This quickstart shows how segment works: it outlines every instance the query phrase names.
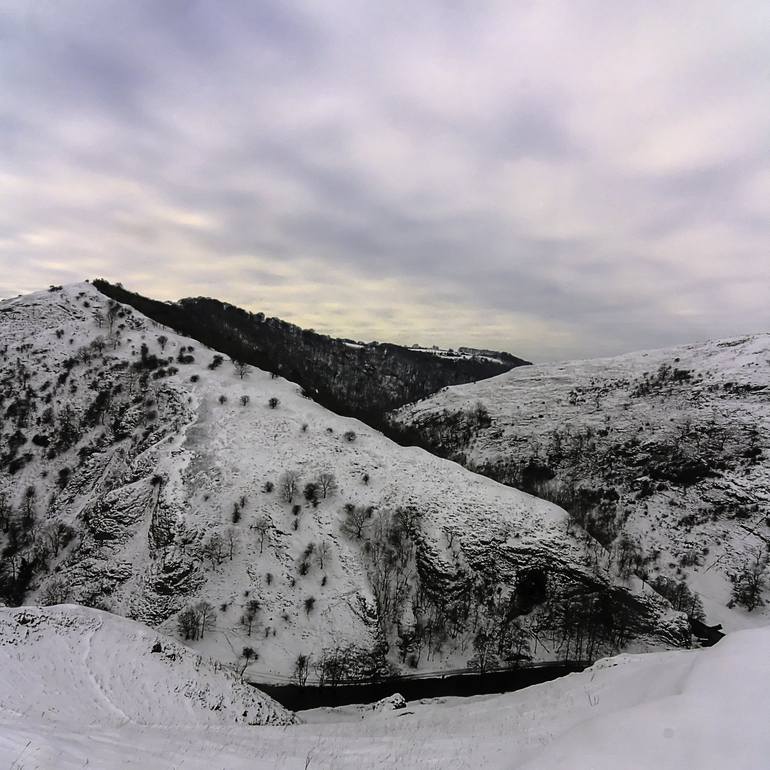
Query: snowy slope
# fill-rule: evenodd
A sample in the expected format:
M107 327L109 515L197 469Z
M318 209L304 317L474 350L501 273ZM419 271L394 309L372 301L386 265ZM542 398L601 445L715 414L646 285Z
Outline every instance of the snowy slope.
M763 622L761 606L749 612L740 607L729 610L733 577L751 560L766 559L770 530L770 335L760 335L625 355L613 358L524 367L479 383L449 388L396 412L392 420L417 439L489 476L559 502L580 518L587 517L605 546L616 549L624 537L640 549L644 574L686 581L700 593L709 619L735 629ZM481 403L484 419L474 419Z
M234 673L202 657L181 644L138 623L102 611L70 605L44 608L30 607L0 609L0 712L5 718L35 714L49 724L72 725L75 713L80 726L113 727L128 723L142 725L219 726L237 724L291 724L295 717L266 695L239 680Z
M403 449L360 422L335 415L300 394L297 385L253 368L241 378L229 361L210 369L216 353L153 323L128 307L117 306L111 323L108 300L87 283L0 302L0 378L4 419L0 489L12 530L0 536L9 559L0 577L14 587L29 579L19 598L27 603L75 602L103 608L176 634L178 612L204 600L214 605L214 620L192 647L236 666L246 645L260 656L247 669L253 679L290 675L297 656L355 647L366 665L414 666L428 671L463 664L474 655L473 634L488 626L491 632L519 617L534 657L548 659L576 652L563 644L558 599L578 593L600 598L629 615L621 629L601 627L593 654L620 644L638 649L684 642L684 619L644 585L612 587L601 550L585 534L570 528L565 511L418 449ZM373 509L366 542L342 533L345 504ZM390 596L387 624L381 595L383 571L370 555L385 543L398 557L383 581L390 592L401 578L401 595ZM337 488L315 506L303 498L302 488L324 471L335 474ZM298 473L298 491L290 503L280 498L280 478L287 470ZM408 513L409 528L376 534L399 510ZM260 602L251 630L241 621L251 600ZM66 525L68 535L55 543L53 526ZM219 553L210 554L212 535L222 538Z
M174 682L185 683L190 669L147 652L156 635L120 619L69 607L42 611L31 608L2 612L0 631L0 765L27 769L96 767L110 770L121 768L204 770L223 767L229 770L385 768L496 768L595 770L678 770L682 768L756 770L767 767L770 739L767 729L770 628L734 633L709 650L619 656L599 662L585 672L505 695L411 703L396 712L350 708L301 714L306 723L286 726L233 724L227 711L212 711L172 690ZM203 666L196 673L216 692L223 675ZM15 628L23 613L35 618L27 639ZM145 677L157 684L158 709L154 707ZM232 691L225 700L229 704L243 695Z

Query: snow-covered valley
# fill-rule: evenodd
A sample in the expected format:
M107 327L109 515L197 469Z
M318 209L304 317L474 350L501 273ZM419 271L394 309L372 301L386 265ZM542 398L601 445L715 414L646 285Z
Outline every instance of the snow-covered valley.
M572 525L564 510L417 449L401 447L356 420L337 416L302 395L295 384L253 368L240 368L107 298L86 283L3 302L0 306L5 453L0 474L5 562L2 574L6 602L45 604L74 602L109 610L177 635L196 649L265 682L298 674L311 680L363 676L395 670L439 670L473 663L483 669L527 654L535 659L592 658L621 649L648 650L687 644L685 617L639 580L616 580L597 541Z
M602 768L761 767L769 746L759 723L768 692L767 628L732 633L710 650L689 651L688 606L673 606L653 585L667 558L699 590L712 579L714 594L702 590L708 620L729 620L730 627L763 625L762 606L728 608L730 568L741 549L763 544L766 487L764 374L758 369L766 338L713 349L741 355L738 375L722 359L711 365L730 386L709 387L694 373L696 397L670 383L651 405L649 374L610 390L597 380L619 370L606 361L573 366L594 372L584 386L532 366L471 386L451 388L399 412L402 426L447 443L434 447L484 474L416 447L400 446L358 420L337 416L306 397L295 383L232 361L112 301L86 283L0 302L0 378L3 420L0 495L1 588L7 607L0 610L0 761L13 768L255 768L438 767ZM652 434L676 435L685 449L706 404L715 426L700 443L707 459L738 458L683 485L676 476L649 486L655 472L629 477L626 458L615 466L624 527L607 543L590 506L577 518L573 497L558 497L564 508L483 475L554 465L554 476L524 476L532 491L547 496L564 468L552 461L555 426L584 435L586 422L600 439L637 431L640 408ZM509 694L411 701L401 708L353 706L292 714L247 682L342 683L410 672L439 672L469 666L479 672L527 660L594 659L623 652L580 673ZM686 524L662 513L720 491L728 512ZM619 562L621 534L661 548L657 562ZM597 484L608 459L583 437L584 482ZM673 562L695 543L712 561ZM704 468L687 453L675 473L700 473ZM546 450L508 457L502 449L529 446L521 436ZM562 434L562 461L579 453ZM515 400L517 437L504 419ZM687 431L669 418L686 414ZM655 510L654 526L644 525L646 511Z
M634 573L659 586L669 586L676 605L690 613L695 590L701 600L707 621L733 630L768 622L763 603L768 596L768 547L770 543L770 334L757 335L624 355L611 358L524 367L478 383L451 387L393 413L394 425L410 438L493 478L560 503L609 550L619 571Z

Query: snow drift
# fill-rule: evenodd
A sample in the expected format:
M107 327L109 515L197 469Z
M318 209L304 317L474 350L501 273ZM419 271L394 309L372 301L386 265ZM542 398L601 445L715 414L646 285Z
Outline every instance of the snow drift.
M505 695L408 703L404 709L378 711L350 707L306 713L305 724L290 725L291 717L256 691L246 691L233 679L203 663L198 657L132 622L80 607L3 609L0 627L0 765L5 767L46 768L158 769L227 770L404 768L571 770L681 770L686 767L701 770L763 770L770 755L770 737L765 724L770 705L770 628L731 633L713 649L619 656L598 662L588 671ZM269 725L248 727L243 710ZM168 653L150 652L158 639Z

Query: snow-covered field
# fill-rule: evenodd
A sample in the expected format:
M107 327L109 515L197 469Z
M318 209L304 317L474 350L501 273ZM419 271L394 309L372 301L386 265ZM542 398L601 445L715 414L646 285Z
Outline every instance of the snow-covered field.
M404 709L376 711L365 707L307 712L303 724L289 725L286 714L257 692L238 685L233 678L152 631L124 619L81 607L0 609L0 766L19 770L69 770L74 768L212 770L411 768L522 768L546 770L684 770L764 770L770 751L767 717L770 707L770 628L735 632L711 649L621 656L601 661L585 672L505 695L408 703ZM245 725L245 721L273 721L267 726ZM150 652L159 640L164 653ZM243 719L242 709L258 717Z

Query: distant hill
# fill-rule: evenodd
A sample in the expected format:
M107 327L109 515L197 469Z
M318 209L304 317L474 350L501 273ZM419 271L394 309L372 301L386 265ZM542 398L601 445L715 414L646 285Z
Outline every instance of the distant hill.
M770 333L600 359L530 366L483 382L452 387L393 413L391 430L401 435L401 442L417 444L497 480L558 503L631 570L658 585L667 584L685 610L692 600L682 583L699 593L709 619L731 629L768 621L761 602L770 601Z
M278 374L300 385L311 398L339 414L356 417L381 428L385 412L435 392L446 386L481 380L530 363L508 353L464 348L454 351L415 347L411 348L387 343L364 343L334 338L304 329L276 318L267 318L261 313L252 313L215 299L199 297L183 299L178 302L161 302L127 290L120 285L97 279L92 284L106 296L133 307L146 316L229 356Z

